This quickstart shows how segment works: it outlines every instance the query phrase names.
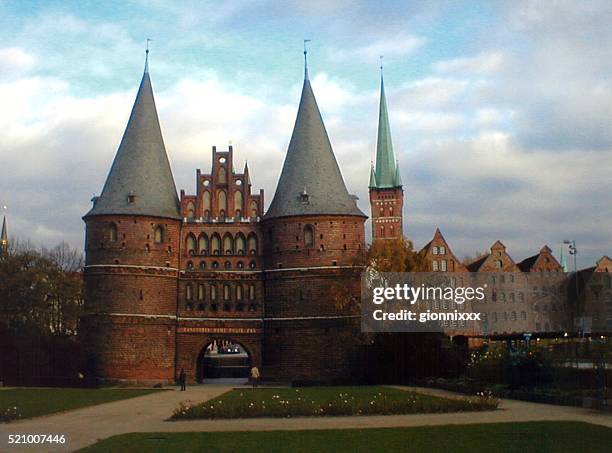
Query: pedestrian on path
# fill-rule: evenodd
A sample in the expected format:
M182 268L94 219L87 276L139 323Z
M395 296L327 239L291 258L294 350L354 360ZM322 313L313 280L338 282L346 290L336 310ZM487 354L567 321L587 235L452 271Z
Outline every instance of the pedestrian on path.
M254 365L251 369L250 374L251 380L253 387L254 388L258 386L260 377L260 373L257 367L255 366Z
M186 374L184 369L182 368L179 375L179 382L181 389L179 390L184 391L186 390Z

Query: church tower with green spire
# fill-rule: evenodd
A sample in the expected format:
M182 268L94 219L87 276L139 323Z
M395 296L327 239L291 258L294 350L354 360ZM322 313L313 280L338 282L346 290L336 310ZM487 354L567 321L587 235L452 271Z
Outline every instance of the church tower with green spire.
M381 65L381 81L379 113L376 158L376 162L371 168L369 188L372 224L372 240L401 238L403 235L403 188L398 163L395 158L391 134Z

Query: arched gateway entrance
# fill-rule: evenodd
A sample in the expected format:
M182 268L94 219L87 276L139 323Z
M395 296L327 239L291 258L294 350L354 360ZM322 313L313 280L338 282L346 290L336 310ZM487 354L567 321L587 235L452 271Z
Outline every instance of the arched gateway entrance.
M243 345L230 339L214 339L205 346L198 355L196 371L196 378L197 382L204 383L217 380L247 381L249 377L252 360L251 354Z

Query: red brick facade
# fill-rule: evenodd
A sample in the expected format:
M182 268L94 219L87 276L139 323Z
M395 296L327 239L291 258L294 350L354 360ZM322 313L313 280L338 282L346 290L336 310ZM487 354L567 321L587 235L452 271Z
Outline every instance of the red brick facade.
M404 196L402 187L386 188L380 188L370 187L369 191L370 197L372 232L372 239L391 239L403 237L403 200Z
M199 367L206 347L216 340L228 340L241 345L248 352L250 365L260 367L263 379L289 381L330 381L349 377L354 370L359 323L350 307L339 311L330 295L333 286L342 285L358 299L359 289L352 267L365 248L364 216L302 216L274 219L263 223L263 190L253 195L247 166L241 174L234 170L233 150L212 151L213 163L211 173L196 172L196 195L180 193L181 220L121 215L86 217L86 315L83 319L89 372L105 381L138 383L173 382L182 368L192 382L202 377Z

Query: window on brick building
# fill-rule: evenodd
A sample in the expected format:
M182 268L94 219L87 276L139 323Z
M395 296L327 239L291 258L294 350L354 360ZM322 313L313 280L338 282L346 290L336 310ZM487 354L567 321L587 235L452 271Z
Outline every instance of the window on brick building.
M238 284L236 287L236 300L242 300L243 298L243 289L242 285Z
M246 243L244 235L242 233L238 233L236 236L235 243L235 249L237 254L240 255L244 255L246 252Z
M223 297L225 301L230 300L231 296L231 290L229 285L224 285L223 290Z
M195 216L195 207L194 203L190 201L190 202L187 203L187 211L186 215L188 219L193 219Z
M165 233L164 229L161 225L157 225L155 228L154 233L154 242L158 244L164 243L165 239Z
M235 192L234 197L234 209L236 213L236 217L239 218L243 209L243 197L242 192L238 190L238 191Z
M314 244L314 230L312 226L307 224L304 228L304 243L305 247L312 247Z
M437 260L434 260L432 263L432 267L433 271L438 271L439 269L439 264Z
M187 270L193 270L193 263L192 261L188 261L186 266Z
M216 300L217 298L217 289L215 285L211 285L210 290L210 299L212 300Z
M249 254L257 254L258 249L257 236L253 233L251 233L248 238L248 246Z
M244 267L244 263L242 261L238 261L240 262L237 262L237 268L239 269L243 269Z
M218 193L218 209L220 213L220 217L225 217L225 213L227 210L227 196L225 191L221 190Z
M250 286L249 284L249 299L251 300L255 300L256 296L256 290L255 285L251 284Z
M439 253L440 255L444 255L446 254L446 250L444 246L440 246L439 249Z
M202 201L202 212L206 212L211 210L211 195L210 191L205 191L203 192Z
M206 268L206 263L205 261L201 261L199 264L199 269L201 270L205 270Z
M503 266L503 264L501 260L495 260L495 266L497 269L501 269Z
M208 238L206 234L203 233L199 235L198 241L198 245L199 253L203 255L208 255L209 253L209 242Z
M433 247L432 248L432 254L434 255L438 255L438 248L439 247L435 246Z
M238 305L237 303L235 310L238 312L243 312L244 310L244 304L240 303Z
M188 254L191 255L195 254L196 248L196 239L194 235L189 233L186 239L185 247Z
M229 303L225 303L223 306L223 311L227 312L231 311L231 305Z
M224 264L224 268L227 269L231 269L231 263L230 261L226 261Z
M249 268L251 269L255 269L256 267L256 263L255 261L251 261L249 264Z
M442 272L446 272L447 270L447 261L445 260L441 260L441 270Z
M233 238L230 233L226 233L223 240L223 245L224 253L227 255L232 255L233 253L234 247L234 243Z
M213 255L219 255L221 252L221 241L220 236L216 233L214 233L211 238L211 251Z
M253 201L252 201L250 205L250 212L251 218L256 219L258 215L258 206L257 202Z
M511 321L517 321L517 316L516 312L512 311L510 317Z
M217 180L219 184L226 184L227 182L227 172L225 168L223 166L219 168Z
M205 298L205 288L203 284L199 284L198 287L198 300L204 300Z
M110 223L109 226L109 240L112 242L116 242L117 240L118 233L117 232L117 225L114 223Z
M200 311L204 311L206 307L205 304L201 303L197 305L197 310Z
M187 284L185 290L185 296L186 300L192 300L193 298L193 288L191 284Z
M521 318L522 320L526 320L527 318L526 311L521 311Z

